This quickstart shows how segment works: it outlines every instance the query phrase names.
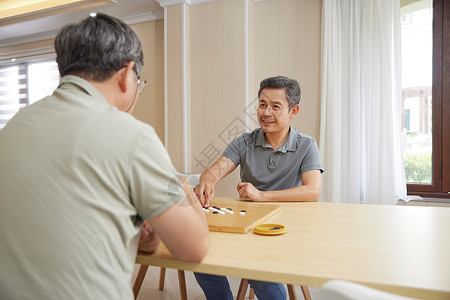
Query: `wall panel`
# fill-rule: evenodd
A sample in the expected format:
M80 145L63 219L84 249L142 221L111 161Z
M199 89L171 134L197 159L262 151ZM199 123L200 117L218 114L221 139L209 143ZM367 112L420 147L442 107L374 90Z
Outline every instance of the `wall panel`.
M254 89L256 94L261 80L269 76L284 75L298 80L302 90L302 98L300 104L300 113L292 122L293 126L303 133L314 136L318 141L319 137L320 115L320 64L321 42L321 1L297 0L268 0L255 3L254 26L255 30L254 77Z
M173 163L177 170L182 171L183 167L183 142L182 95L182 10L181 5L167 6L167 57L167 75L168 87L167 91L168 109L167 113L168 121L168 139L166 142L168 147L168 151Z
M218 159L231 139L244 131L245 88L244 83L244 47L243 24L244 20L242 0L229 0L225 1L218 1L190 7L190 31L190 89L191 117L190 121L192 133L191 139L192 151L192 172L200 172ZM238 172L235 172L217 186L216 194L223 196L237 196L235 188L239 179Z
M259 89L260 82L265 78L280 75L279 70L279 52L278 29L279 31L278 1L269 0L271 1L265 1L254 3L254 19L249 21L253 23L254 47L254 51L251 55L254 60L252 67L254 74L253 86L250 87L250 95L249 100L251 104L251 108L253 118L250 119L250 127L253 128L260 127L256 117L256 112L258 101L257 93Z
M321 1L297 0L281 0L279 4L279 72L289 77L293 77L299 81L302 91L302 98L300 102L300 112L292 123L295 128L306 134L313 136L318 140L319 139L320 113L320 68L321 46Z
M136 118L153 126L160 139L164 141L164 20L158 20L156 21L148 22L131 25L132 29L136 32L141 42L144 55L144 66L141 77L147 80L147 84L143 92L140 96L133 113Z

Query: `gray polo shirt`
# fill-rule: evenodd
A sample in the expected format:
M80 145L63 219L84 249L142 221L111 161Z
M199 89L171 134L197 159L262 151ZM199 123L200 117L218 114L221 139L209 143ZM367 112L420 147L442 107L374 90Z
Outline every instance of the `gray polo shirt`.
M290 132L285 142L275 151L270 144L266 142L264 134L261 128L255 129L253 132L245 133L231 142L224 151L223 155L231 160L236 166L241 165L240 172L241 182L251 182L257 189L265 191L270 190L280 190L292 188L302 185L301 175L308 171L317 169L323 172L322 166L320 162L320 154L315 139L299 132L290 126Z

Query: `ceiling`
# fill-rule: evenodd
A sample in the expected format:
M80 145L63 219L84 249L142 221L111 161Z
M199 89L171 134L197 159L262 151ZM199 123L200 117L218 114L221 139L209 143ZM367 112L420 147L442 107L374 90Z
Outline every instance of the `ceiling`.
M163 18L164 11L157 1L153 0L116 0L117 3L112 3L104 4L91 8L75 10L50 16L43 17L21 22L0 26L0 46L8 46L23 43L53 38L62 26L69 23L75 23L83 19L88 16L90 12L101 12L119 18L129 24L137 23L147 21Z

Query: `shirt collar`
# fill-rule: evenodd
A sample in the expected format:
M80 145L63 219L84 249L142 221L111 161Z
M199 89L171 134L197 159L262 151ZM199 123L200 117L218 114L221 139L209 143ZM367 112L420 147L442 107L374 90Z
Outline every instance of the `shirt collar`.
M296 151L297 147L297 133L295 129L290 126L290 129L289 134L287 138L283 143L276 151L279 151L284 153L288 151ZM261 146L264 148L272 148L272 147L265 139L264 133L260 127L257 132L256 140L255 142L255 146Z
M268 143L266 141L264 135L264 133L260 127L257 131L256 141L255 142L255 146L262 146L266 148L267 148Z
M67 75L63 77L62 77L59 83L59 84L58 88L67 83L72 84L79 87L81 89L86 93L95 99L98 99L99 102L104 102L109 106L110 106L109 102L107 100L100 91L87 81L82 78L78 76L72 75Z

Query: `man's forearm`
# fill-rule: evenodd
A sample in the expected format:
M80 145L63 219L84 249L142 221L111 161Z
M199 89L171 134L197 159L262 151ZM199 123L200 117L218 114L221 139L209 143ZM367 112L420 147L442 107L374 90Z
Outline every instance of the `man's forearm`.
M226 157L222 156L211 166L204 171L202 173L200 177L200 182L205 181L211 183L215 186L218 183L226 176L233 171L236 167L232 161Z
M284 190L270 191L264 191L262 194L262 201L267 202L315 202L319 199L320 193L320 188L312 186L308 186L304 185L306 186L301 186L289 189Z

